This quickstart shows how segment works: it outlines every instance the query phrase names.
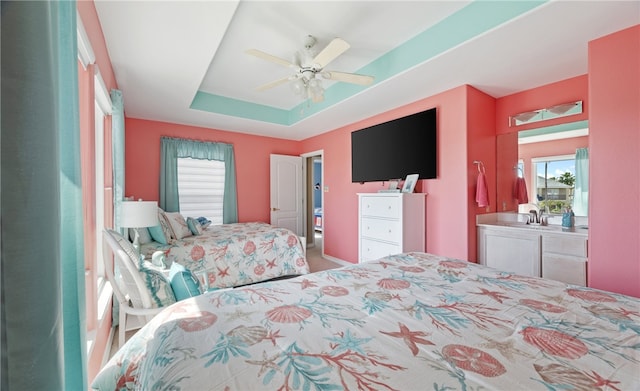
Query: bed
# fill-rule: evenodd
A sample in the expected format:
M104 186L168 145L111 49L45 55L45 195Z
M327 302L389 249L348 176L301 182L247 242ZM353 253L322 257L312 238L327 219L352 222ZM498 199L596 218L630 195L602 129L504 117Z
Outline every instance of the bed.
M92 385L95 389L276 390L547 390L640 390L640 299L539 278L521 276L458 260L422 253L405 253L359 264L278 281L207 293L172 305L158 315L123 346L100 372Z
M151 240L141 245L141 252L148 258L152 258L153 253L160 251L164 252L164 262L167 267L176 262L188 269L198 278L203 291L239 286L281 277L302 275L310 272L305 253L305 248L299 237L290 230L273 226L262 222L252 222L215 225L210 225L202 230L196 235L186 233L191 232L187 226L186 220L176 213L167 213L173 220L170 243L163 243ZM175 232L182 229L182 234Z

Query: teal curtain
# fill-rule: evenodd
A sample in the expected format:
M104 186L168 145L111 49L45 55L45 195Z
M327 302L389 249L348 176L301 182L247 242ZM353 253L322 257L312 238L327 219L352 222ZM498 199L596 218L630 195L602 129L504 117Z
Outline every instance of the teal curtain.
M572 207L576 216L588 216L589 181L589 163L588 148L580 148L576 150L575 164L576 168L575 173L576 177L575 182L573 205Z
M87 390L86 354L82 200L80 168L80 146L76 17L76 3L72 1L18 1L14 2L2 1L1 6L1 66L2 72L1 95L1 207L0 329L2 351L0 388L10 390Z
M170 212L179 211L179 205L177 163L178 158L188 158L224 161L225 165L225 176L223 204L223 224L238 222L235 166L233 145L229 144L162 137L161 142L160 194L159 205L163 210Z
M118 90L112 90L110 93L112 104L112 135L113 177L113 184L114 190L113 194L114 216L114 230L124 233L121 228L120 219L121 214L120 209L125 195L124 191L125 185L125 131L124 108L122 92Z

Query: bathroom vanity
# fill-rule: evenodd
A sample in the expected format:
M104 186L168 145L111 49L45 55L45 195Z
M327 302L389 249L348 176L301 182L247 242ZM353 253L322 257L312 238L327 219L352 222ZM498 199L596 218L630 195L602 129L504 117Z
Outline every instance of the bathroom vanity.
M526 215L514 213L497 213L478 216L477 224L478 246L478 263L498 269L523 275L547 278L577 285L586 286L587 246L587 240L588 236L586 226L578 226L571 228L564 228L559 225L548 225L526 224Z

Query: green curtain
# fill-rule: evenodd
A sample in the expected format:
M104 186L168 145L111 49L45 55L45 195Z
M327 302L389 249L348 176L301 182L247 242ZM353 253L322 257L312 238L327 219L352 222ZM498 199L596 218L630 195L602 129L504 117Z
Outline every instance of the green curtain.
M238 222L237 205L236 178L233 145L230 144L161 137L161 146L160 189L159 206L164 210L170 212L179 211L179 205L177 163L177 158L188 158L224 161L225 165L225 177L223 203L223 224Z
M1 214L0 323L2 351L0 388L10 390L86 390L86 339L82 211L82 194L80 170L80 146L76 17L76 3L72 1L47 2L41 1L1 1L1 66L2 72L1 95Z
M580 148L576 150L575 164L576 168L575 173L574 195L572 207L575 215L580 216L588 216L589 180L589 163L588 148Z

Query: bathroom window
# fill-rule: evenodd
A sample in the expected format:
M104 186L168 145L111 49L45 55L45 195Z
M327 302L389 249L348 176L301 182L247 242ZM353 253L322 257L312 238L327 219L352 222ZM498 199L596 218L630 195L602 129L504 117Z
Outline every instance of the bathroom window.
M549 213L562 213L563 209L572 204L575 185L575 155L563 155L556 156L533 158L532 163L533 167L532 172L534 177L532 182L536 185L532 187L533 199L541 210L545 210Z

